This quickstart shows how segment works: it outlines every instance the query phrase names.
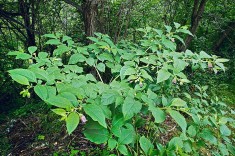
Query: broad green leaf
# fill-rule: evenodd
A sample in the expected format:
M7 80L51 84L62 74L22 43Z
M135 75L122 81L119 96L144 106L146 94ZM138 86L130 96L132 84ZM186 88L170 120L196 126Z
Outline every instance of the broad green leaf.
M17 82L23 85L29 85L29 83L28 79L24 76L17 74L12 73L11 75L10 73L11 78Z
M16 58L17 59L27 60L31 58L32 56L28 54L24 53L21 53L17 55Z
M49 97L57 95L56 94L56 87L52 86L46 86L47 91L48 95L47 97L49 98Z
M220 58L222 59L216 59L215 63L216 62L220 62L221 63L228 62L230 60L228 59L224 59Z
M200 57L203 58L213 58L205 52L203 51L200 52Z
M51 39L49 40L44 44L58 45L61 44L60 40L58 39Z
M109 47L108 43L102 41L99 41L95 43L99 45L102 47Z
M92 58L90 57L86 59L86 63L91 66L93 66L95 62L96 61Z
M109 85L105 84L102 82L98 81L96 84L96 86L98 89L99 94L101 94L109 89Z
M65 110L60 108L55 108L57 109L52 109L52 111L58 115L65 117L67 116L66 113L66 111Z
M225 67L223 63L217 62L216 61L216 65L220 67L223 71L225 71Z
M68 64L75 64L79 62L83 62L86 61L86 57L84 55L77 53L75 54L73 54L70 58Z
M171 73L170 73L166 70L164 69L162 69L158 71L157 79L157 83L163 82L164 81L168 79L169 79L170 75L171 77Z
M174 70L175 73L178 73L185 69L185 68L187 65L188 64L184 61L180 59L176 58L174 58L174 62L173 65L175 69Z
M168 110L168 112L170 115L176 122L181 128L183 132L185 132L187 127L187 124L184 116L179 113L178 111L172 110Z
M30 46L29 48L28 46L28 50L30 54L34 54L32 53L36 52L37 48L36 46Z
M150 110L154 118L156 123L163 123L161 122L165 121L166 117L166 115L164 111L159 108L154 106L155 105L150 104L149 107L149 112Z
M7 53L7 55L14 56L16 56L22 53L23 52L15 51L11 51Z
M35 74L36 78L47 81L48 80L48 76L49 76L48 72L42 69L38 68L30 68L29 70L33 72Z
M120 81L112 81L110 84L110 85L112 88L113 89L118 91L122 91L126 93L127 92L131 89L132 88L130 88L128 83L124 81L118 82Z
M137 72L135 68L131 67L129 67L129 69L128 67L124 73L124 75L133 75L137 73L135 72Z
M146 96L146 95L143 94L141 97L142 100L149 105L149 106L154 104L154 101Z
M176 44L169 40L164 37L162 37L162 43L165 47L171 49L169 50L175 51L176 49Z
M104 142L108 141L109 137L109 133L107 129L102 126L97 122L92 121L88 121L88 123L86 123L85 128L86 128L84 132L85 137L90 140L90 141L95 143L97 144L106 143Z
M67 99L72 103L74 107L77 107L78 106L78 102L76 97L73 93L69 92L63 92L58 95Z
M190 125L187 131L187 133L190 135L188 136L194 137L195 136L197 132L196 133L196 129L192 124L191 127Z
M132 98L131 97L127 97L124 101L122 109L122 114L123 112L124 117L126 120L132 118L134 115L135 114L139 113L140 109L141 111L142 105L140 102L136 101Z
M86 78L88 81L97 82L97 81L93 75L92 74L88 74L87 73Z
M134 142L135 138L135 131L132 125L128 124L127 128L122 128L121 131L120 138L119 136L118 143L121 144L129 144L133 142Z
M129 67L130 66L123 66L120 71L120 76L122 81L125 77L125 75L124 75L126 71Z
M171 106L186 106L187 103L183 100L179 98L174 98L172 101Z
M153 29L156 33L157 31L157 34L161 37L163 35L163 31L159 29Z
M46 34L44 35L42 36L44 37L57 39L56 35L54 34Z
M182 148L183 146L183 142L181 138L179 137L175 137L171 139L169 143L169 147L178 147Z
M213 134L211 130L207 128L203 129L199 134L199 138L200 137L206 140L207 141L208 141L213 144L216 145L217 144L217 140L215 136Z
M85 112L87 113L85 114L88 114L94 121L98 121L99 124L106 128L107 128L107 125L105 119L105 115L103 111L100 107L95 104L88 104L83 107Z
M105 64L104 63L100 63L97 65L97 69L102 72L105 72Z
M133 60L133 59L135 56L135 54L133 53L125 53L125 54L121 56L124 60Z
M99 42L99 39L98 39L94 37L87 37L88 39L94 42Z
M139 31L144 32L145 32L145 29L141 28L139 28L135 30Z
M151 149L155 148L154 147L150 140L148 139L144 136L142 136L139 141L140 145L140 146L144 152L146 156L147 155L148 155Z
M98 59L103 62L104 61L106 60L110 62L113 62L114 60L112 56L112 54L108 53L102 53L98 56L97 57Z
M89 55L88 50L87 52L87 47L79 47L78 45L77 50L77 52L85 55ZM94 44L93 43L93 45L94 45Z
M70 49L72 49L67 46L63 44L64 45L60 45L52 52L56 55L61 55L66 52L70 51Z
M143 62L147 64L151 64L156 65L156 60L152 58L154 56L149 56L151 57L147 56L142 58L141 57L140 61Z
M163 106L169 106L168 100L163 94L161 99Z
M141 71L142 77L150 80L151 81L153 81L152 77L147 73L148 72L143 69L139 70Z
M183 149L184 147L185 152L189 153L192 152L192 143L188 141L186 141L182 144L184 145Z
M31 71L27 69L12 69L14 70L9 70L10 75L11 74L20 75L25 77L31 82L36 82L37 80L35 74Z
M119 97L120 96L118 92L115 90L109 90L105 91L102 95L101 99L101 103L104 105L109 105L115 102L117 97Z
M152 91L150 90L152 89L148 89L147 93L148 97L149 98L153 100L160 98L159 97L157 94ZM158 90L160 89L160 85L154 85L155 89Z
M172 27L167 25L165 25L165 27L168 33L172 30Z
M117 141L111 138L108 140L108 147L111 151L112 150L117 146Z
M115 101L115 108L118 107L118 106L123 104L124 98L122 96L118 96Z
M111 119L112 112L110 110L108 106L103 105L99 103L95 104L102 109L104 114L106 118Z
M173 35L173 37L174 37L180 41L180 42L184 44L182 45L185 45L185 43L183 39L177 35Z
M177 32L180 32L191 35L192 37L193 35L189 30L185 29L178 29Z
M225 117L221 117L219 120L219 124L226 124L228 122L229 118Z
M220 151L222 155L223 156L228 156L229 154L229 152L225 144L221 143L220 142L218 146Z
M97 88L95 88L96 86L95 85L90 83L91 84L88 84L83 87L87 96L92 99L96 99L97 97L97 93L95 89Z
M178 23L174 22L174 25L177 30L181 25Z
M68 36L63 36L62 41L63 42L68 41L66 40L71 40L72 38Z
M119 152L124 155L128 155L128 151L125 145L119 145L118 148Z
M51 105L56 106L62 108L68 108L72 107L72 106L71 102L67 99L63 97L59 96L52 96L50 97L46 100L44 101Z
M43 85L36 85L34 88L35 93L43 100L46 100L48 97L47 86Z
M75 112L71 112L73 113L70 113L66 120L66 124L67 130L69 135L76 129L79 123L80 119L79 115Z
M49 53L44 52L40 52L39 51L38 56L40 59L44 59L47 58L48 54Z
M73 73L82 73L83 72L83 68L76 65L64 65L64 67L63 71L67 73L70 73L71 70Z
M122 115L116 115L113 117L111 131L116 137L120 137L121 133L122 133L121 130L121 129L124 124L124 119Z
M106 62L106 66L111 69L112 73L115 69L113 68L115 68L115 64L111 62Z
M81 89L81 87L87 86L87 81L84 77L84 79L74 80L72 80L72 86L71 86L67 84L67 87L66 85L67 90L74 88ZM59 86L60 90L64 90L63 87L63 86L62 84L60 88ZM59 89L58 92L60 92Z
M133 61L125 61L124 64L126 66L132 66L132 67L136 66L136 63Z
M231 135L231 131L227 126L223 124L223 125L220 126L220 133L224 136L230 136Z

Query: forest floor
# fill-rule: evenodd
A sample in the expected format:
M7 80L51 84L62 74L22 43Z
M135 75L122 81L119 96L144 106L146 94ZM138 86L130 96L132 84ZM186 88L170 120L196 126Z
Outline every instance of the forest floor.
M0 136L2 138L0 141L0 155L4 155L13 156L18 155L22 156L41 155L68 155L68 153L72 155L86 155L86 153L92 153L92 151L97 151L97 149L102 149L102 147L94 144L85 139L82 133L83 125L79 125L77 129L73 134L69 136L66 132L65 124L59 121L57 116L55 115L49 110L44 107L40 108L37 110L31 111L27 110L29 106L24 106L17 110L18 112L21 108L21 111L29 111L28 113L23 115L17 114L19 117L14 119L12 118L1 124L0 128L2 132Z
M32 156L51 155L55 156L60 155L68 155L72 156L79 155L85 156L86 155L103 155L105 156L110 154L110 151L105 150L105 144L97 145L87 140L82 133L84 125L79 124L78 128L74 131L72 135L68 135L66 131L65 123L60 121L58 116L53 113L50 109L45 107L45 104L40 103L38 104L34 104L34 109L32 110L32 104L28 104L17 109L12 113L8 116L13 116L14 118L7 117L4 122L0 124L1 133L0 134L0 155L13 156L17 155L24 156ZM174 121L173 122L169 116L163 124L167 126L165 128L168 133L162 134L160 138L162 144L164 144L172 138L176 132L176 125ZM139 130L144 132L144 129Z

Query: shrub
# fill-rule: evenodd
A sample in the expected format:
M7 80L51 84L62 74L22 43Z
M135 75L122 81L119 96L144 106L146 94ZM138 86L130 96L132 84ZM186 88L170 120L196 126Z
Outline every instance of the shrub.
M198 72L200 70L208 70L216 73L221 70L225 70L223 63L229 61L228 60L209 55L203 51L199 53L194 53L189 50L182 52L176 52L176 42L184 42L177 34L182 33L191 34L188 30L176 23L174 28L167 26L165 31L148 27L144 29L138 29L143 35L142 39L136 43L126 40L115 45L107 35L96 33L96 37L88 37L93 43L86 46L82 46L73 42L71 38L58 33L43 35L49 39L46 44L57 46L52 54L45 52L40 52L36 55L37 47L28 47L28 53L14 52L8 53L20 59L27 60L34 63L30 64L28 69L14 69L9 71L11 78L26 87L21 93L25 96L30 96L29 90L33 89L36 94L44 101L48 104L54 106L53 112L61 116L61 120L65 120L68 133L71 134L81 122L85 123L85 127L84 134L87 139L97 144L104 144L114 154L121 155L184 155L204 153L211 153L215 155L227 155L235 150L229 137L232 133L228 126L235 126L231 124L233 119L226 116L227 108L224 103L219 102L217 98L213 99L206 94L206 87L199 87L199 84L190 84L186 71L193 70ZM168 133L165 129L168 119L173 121L178 125L173 135L166 144L161 143L160 136Z

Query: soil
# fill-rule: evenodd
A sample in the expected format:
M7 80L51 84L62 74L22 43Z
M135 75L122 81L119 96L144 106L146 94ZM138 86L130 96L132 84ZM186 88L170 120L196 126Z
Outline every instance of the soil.
M29 115L21 117L16 120L12 119L0 125L0 129L3 131L1 136L5 136L9 145L9 149L1 154L0 155L15 156L32 156L63 155L69 155L74 149L80 152L74 155L96 155L105 148L104 145L97 145L87 140L82 133L84 125L80 124L76 130L70 135L67 134L65 125L63 121L61 122L58 121L58 116L54 115L52 112L46 115L43 113L34 114L33 112ZM165 125L165 132L160 134L158 140L162 144L166 144L177 132L177 128L175 123L168 115L166 119L162 124ZM1 148L0 146L0 153L2 153ZM145 131L144 129L140 131Z
M50 127L48 134L45 130L44 122L40 118L36 117L29 116L31 117L26 117L20 118L16 120L11 120L5 123L0 126L3 134L8 138L8 142L10 146L10 148L6 155L9 156L43 156L52 155L58 153L67 153L67 156L72 150L78 150L84 153L91 153L93 149L102 148L102 147L94 144L87 140L82 133L83 125L80 124L74 133L69 136L66 132L64 124L61 124L61 128L55 127ZM53 129L57 129L54 133ZM54 126L51 123L50 126ZM1 154L1 147L0 152Z

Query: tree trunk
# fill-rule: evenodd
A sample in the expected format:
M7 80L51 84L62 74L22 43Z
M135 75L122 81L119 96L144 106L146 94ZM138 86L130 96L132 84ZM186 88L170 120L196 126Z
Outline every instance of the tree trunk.
M98 4L103 1L101 0L82 0L82 4L81 6L77 3L71 0L62 0L66 3L75 7L80 14L81 12L82 16L84 25L84 29L86 37L93 36L94 36L94 33L98 30L97 28L98 8ZM87 43L89 44L90 42L88 39Z
M32 13L32 23L30 20L30 11L29 13L30 7L30 3L27 3L29 2L23 0L19 0L19 5L21 14L24 21L25 29L26 27L27 41L27 46L34 46L36 45L35 38L35 32L34 34L35 26L35 22L34 5L34 1L32 0L31 6L32 8L31 7Z
M191 18L191 24L190 31L194 36L195 34L198 27L204 11L207 0L201 0L201 2L199 3L200 0L194 0L194 4ZM185 40L185 45L181 45L179 49L181 51L185 51L188 47L192 41L193 37L193 36L189 35L188 35Z
M219 50L223 42L234 29L235 31L235 21L231 22L230 22L225 30L221 33L220 37L215 43L213 47L213 50L218 53Z
M96 32L97 28L97 27L96 23L97 25L96 19L97 21L98 7L98 0L83 0L82 7L83 20L84 22L85 33L87 37L92 36L94 36L94 32Z

